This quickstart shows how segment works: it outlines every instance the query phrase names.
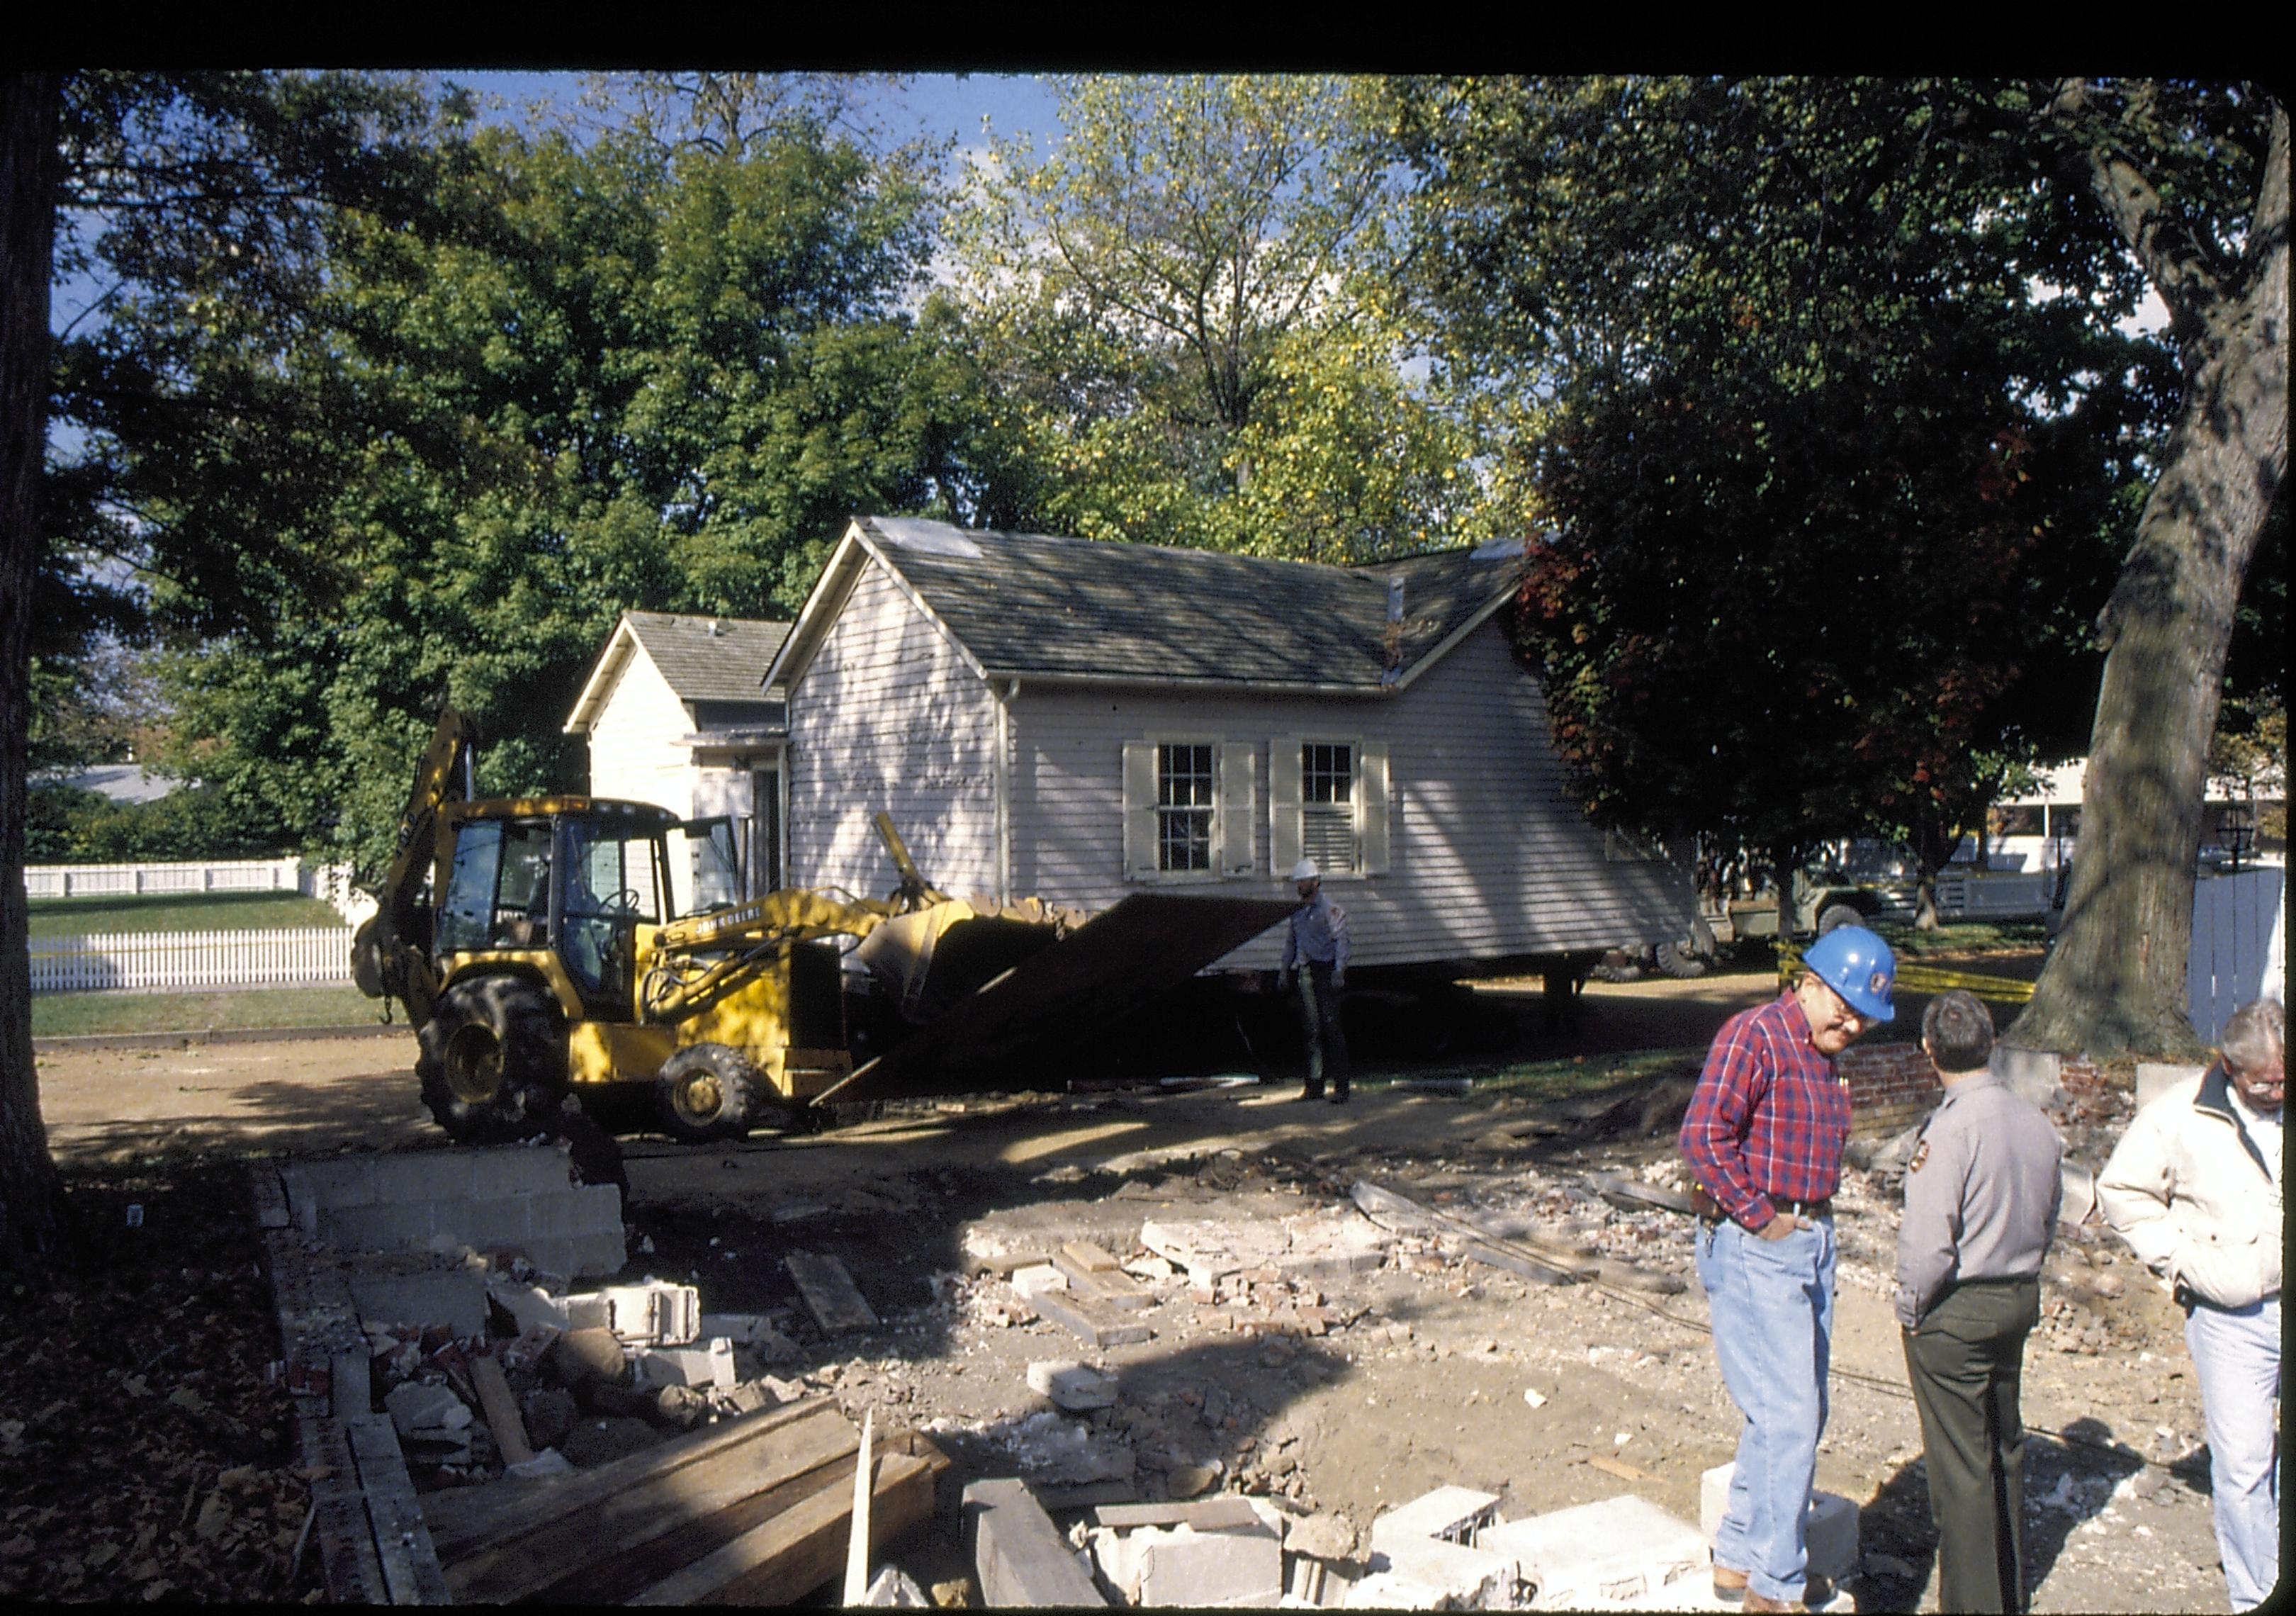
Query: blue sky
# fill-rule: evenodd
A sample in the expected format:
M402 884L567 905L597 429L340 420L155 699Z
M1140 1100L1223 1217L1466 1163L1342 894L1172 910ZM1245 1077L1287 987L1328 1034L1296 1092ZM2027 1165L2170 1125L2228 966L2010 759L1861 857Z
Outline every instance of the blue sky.
M930 135L956 136L960 148L982 144L982 119L987 116L1001 137L1028 132L1042 139L1058 131L1056 100L1050 88L1034 76L981 72L966 74L922 74L913 77L906 87L879 98L879 105L902 127L912 119ZM528 104L542 99L570 109L578 98L585 76L580 72L471 71L439 74L484 94L500 97L504 108L493 115L512 122L522 121Z

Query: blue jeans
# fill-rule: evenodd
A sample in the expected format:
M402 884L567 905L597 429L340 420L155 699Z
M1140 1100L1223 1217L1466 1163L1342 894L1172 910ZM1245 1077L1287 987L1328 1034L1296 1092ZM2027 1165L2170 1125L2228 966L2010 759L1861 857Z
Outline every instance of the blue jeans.
M2281 1306L2277 1297L2234 1311L2194 1307L2187 1320L2186 1341L2195 1364L2210 1452L2214 1522L2233 1610L2244 1612L2269 1595L2278 1579L2279 1517L2276 1420L2281 1356Z
M1731 1220L1701 1227L1697 1239L1697 1270L1709 1299L1717 1356L1727 1388L1743 1417L1726 1510L1712 1548L1715 1563L1746 1571L1750 1587L1769 1600L1800 1601L1807 1579L1806 1515L1814 1484L1817 1441L1825 1423L1837 1250L1831 1218L1819 1218L1775 1241L1765 1241Z

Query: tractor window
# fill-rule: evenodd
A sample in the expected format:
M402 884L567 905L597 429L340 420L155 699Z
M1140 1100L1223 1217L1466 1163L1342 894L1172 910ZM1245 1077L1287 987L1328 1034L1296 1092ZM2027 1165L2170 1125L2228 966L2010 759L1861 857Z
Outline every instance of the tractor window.
M660 872L656 868L655 841L651 835L621 836L593 822L562 821L563 882L561 901L564 931L559 952L584 993L619 1000L629 995L635 924L661 919Z
M742 874L736 840L731 819L722 816L684 822L671 827L670 847L673 862L683 856L691 876L691 902L684 913L698 914L739 902L742 892Z
M504 826L501 878L493 914L492 939L498 946L516 947L543 947L547 940L551 833L547 820L512 821Z
M488 941L497 875L501 862L504 825L500 821L482 820L463 823L458 829L446 901L437 924L437 946L441 954L485 947Z

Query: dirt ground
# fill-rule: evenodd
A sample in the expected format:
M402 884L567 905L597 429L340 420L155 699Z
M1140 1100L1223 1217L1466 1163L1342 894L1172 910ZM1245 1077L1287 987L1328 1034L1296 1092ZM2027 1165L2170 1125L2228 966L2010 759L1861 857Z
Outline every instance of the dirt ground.
M1677 1184L1663 1085L1542 1105L1370 1087L1345 1108L1293 1103L1294 1075L1272 1055L1265 1085L1173 1094L1137 1083L1101 1092L920 1103L826 1132L692 1151L645 1135L625 1139L633 1277L648 1274L698 1284L707 1309L771 1314L800 1354L772 1372L833 1391L854 1416L924 1426L956 1459L956 1476L1025 1472L1049 1489L1111 1476L1144 1499L1208 1487L1266 1494L1329 1521L1363 1553L1375 1513L1445 1482L1496 1492L1509 1519L1634 1491L1695 1522L1701 1472L1729 1459L1738 1422L1715 1366L1686 1218L1599 1194L1592 1172ZM2029 1546L2036 1611L2223 1610L2197 1397L2176 1315L2108 1234L2087 1227L2061 1240L2027 1362ZM445 1147L415 1099L409 1038L400 1037L44 1054L41 1095L55 1153L68 1168L190 1150L307 1154ZM1833 1608L1934 1610L1933 1549L1915 1420L1888 1300L1896 1224L1894 1179L1860 1169L1847 1173L1837 1215L1843 1253L1829 1425L1818 1483L1858 1503L1866 1571ZM1216 1220L1279 1249L1363 1221L1347 1193L1367 1177L1443 1209L1598 1254L1603 1284L1535 1286L1424 1235L1392 1236L1376 1269L1307 1281L1232 1281L1208 1304L1139 1243L1144 1221ZM1590 985L1573 1031L1546 1027L1530 997L1492 997L1519 1058L1700 1046L1726 1015L1770 991L1761 977ZM1051 1322L1020 1323L996 1258L1082 1237L1108 1247L1154 1292L1149 1341L1095 1350ZM779 1259L800 1248L841 1258L885 1327L824 1340ZM1118 1376L1117 1406L1086 1417L1058 1415L1026 1384L1030 1361L1097 1363ZM2107 1150L2127 1105L2103 1097L2063 1120L2079 1160ZM898 1560L930 1586L964 1570L954 1537L926 1535ZM1255 1328L1320 1303L1329 1320L1319 1335Z

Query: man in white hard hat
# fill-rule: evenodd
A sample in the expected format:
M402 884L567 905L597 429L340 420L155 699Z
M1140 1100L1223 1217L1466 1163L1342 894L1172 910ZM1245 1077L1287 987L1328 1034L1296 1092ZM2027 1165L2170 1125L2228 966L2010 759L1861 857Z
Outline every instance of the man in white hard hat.
M1289 919L1278 983L1279 991L1290 990L1296 965L1308 1063L1302 1100L1323 1099L1328 1074L1332 1104L1345 1103L1349 1098L1349 1062L1341 1016L1349 947L1347 915L1321 890L1319 870L1312 859L1302 857L1291 873L1302 904Z

